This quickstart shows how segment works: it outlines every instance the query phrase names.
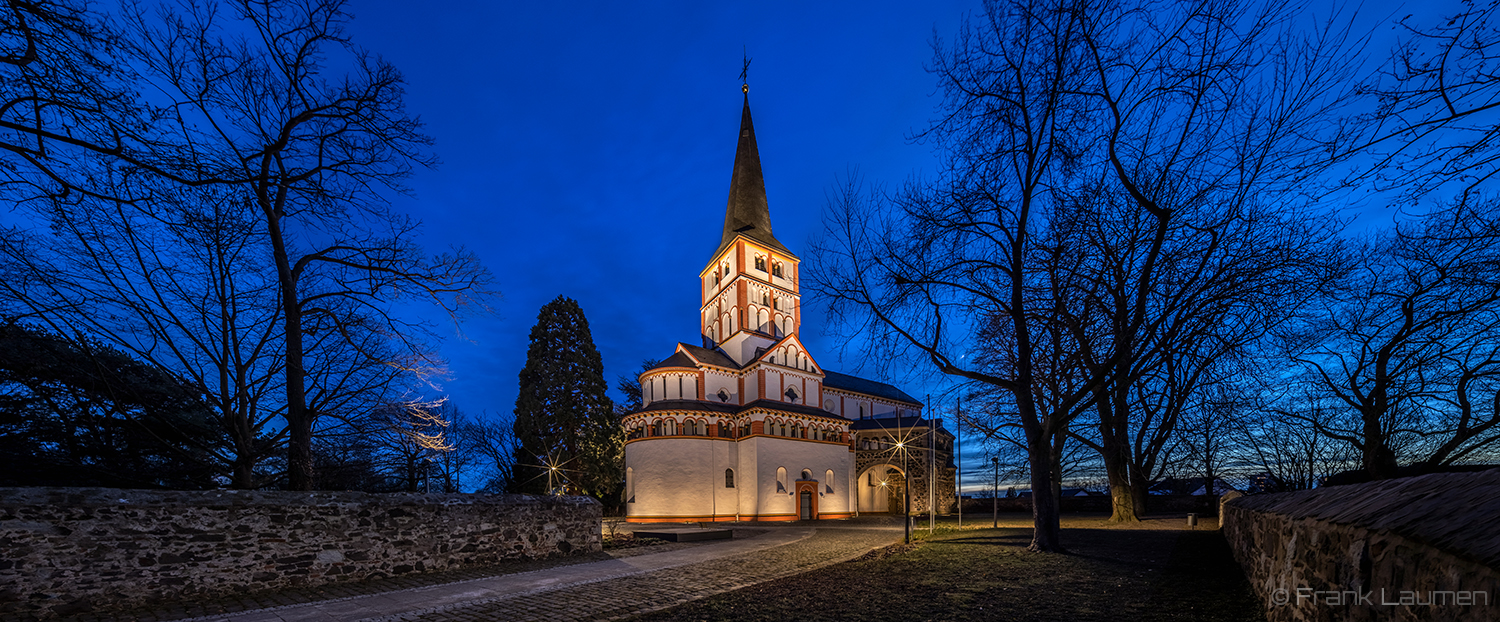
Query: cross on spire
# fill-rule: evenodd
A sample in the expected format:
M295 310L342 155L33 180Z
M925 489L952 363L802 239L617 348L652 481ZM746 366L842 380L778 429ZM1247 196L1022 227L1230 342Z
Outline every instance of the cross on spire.
M743 58L742 72L739 77L742 82L742 90L744 93L748 93L748 69L753 59L749 57L748 58L747 51Z

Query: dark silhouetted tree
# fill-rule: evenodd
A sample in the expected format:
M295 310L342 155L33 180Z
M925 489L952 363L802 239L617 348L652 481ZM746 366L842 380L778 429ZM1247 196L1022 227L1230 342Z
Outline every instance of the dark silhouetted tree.
M606 392L602 360L595 347L586 317L576 301L560 296L542 307L531 331L526 363L519 375L520 389L515 408L514 431L518 441L511 487L512 492L543 493L567 492L604 496L621 480L616 458L624 438L619 419Z
M228 442L213 419L204 394L165 371L136 360L126 354L90 339L70 339L42 330L8 322L0 326L0 486L100 486L134 488L202 489L216 487L223 470L211 456Z

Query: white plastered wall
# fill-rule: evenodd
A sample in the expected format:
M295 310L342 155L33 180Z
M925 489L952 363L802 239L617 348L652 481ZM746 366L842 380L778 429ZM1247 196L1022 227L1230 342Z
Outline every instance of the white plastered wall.
M741 472L738 458L739 448L735 442L706 438L659 438L634 441L625 446L626 467L631 469L634 503L627 503L627 517L667 517L704 518L711 516L733 516L738 509ZM728 468L736 468L736 489L725 489L724 472Z
M756 513L760 515L792 515L796 514L795 497L795 483L803 469L811 470L814 480L819 480L819 491L818 510L820 514L839 514L853 512L848 486L853 468L853 454L843 444L806 442L798 440L758 437L741 443L747 445L753 444L756 466L758 501ZM826 494L823 479L826 470L833 470L835 474L846 474L835 479L833 494ZM778 466L787 469L787 491L778 494L776 476Z

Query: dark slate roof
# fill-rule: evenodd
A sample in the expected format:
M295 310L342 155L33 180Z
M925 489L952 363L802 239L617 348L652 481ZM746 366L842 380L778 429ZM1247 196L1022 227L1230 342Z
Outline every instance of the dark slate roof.
M730 245L737 235L744 235L778 252L794 258L794 254L773 236L761 165L748 100L748 89L744 99L740 131L733 169L723 232L720 245L710 259L716 258Z
M760 399L743 406L722 403L710 396L710 400L658 400L637 411L642 413L672 410L680 410L699 411L732 414L758 408L796 414L801 414L836 419L843 418L835 414L806 404L791 404L783 402Z
M697 366L692 359L685 353L678 351L671 356L650 368L651 370L663 368L676 367L696 368Z
M922 404L907 394L892 385L836 372L824 370L825 378L823 382L825 387L833 389L865 394L905 403L920 407Z
M687 400L659 400L651 403L637 412L647 412L671 410L683 410L704 411L731 414L736 413L742 410L740 406L711 401Z
M721 351L716 349L710 349L683 343L679 343L680 347L692 355L692 357L706 364L733 369L741 368L734 361Z
M844 418L836 414L815 406L804 404L792 404L784 402L762 399L758 399L746 405L743 409L760 408L802 414L838 419Z
M850 426L850 430L896 429L905 428L928 427L929 420L918 417L879 417L857 420ZM937 428L946 432L940 423Z

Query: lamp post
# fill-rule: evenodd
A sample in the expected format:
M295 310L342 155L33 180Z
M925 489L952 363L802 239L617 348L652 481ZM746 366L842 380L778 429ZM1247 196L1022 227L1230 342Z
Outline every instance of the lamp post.
M998 473L999 469L998 464L998 457L992 457L992 462L994 466L994 480L992 496L993 527L998 529Z
M905 538L904 542L908 544L911 542L911 531L912 527L911 512L911 499L910 492L911 478L909 461L907 455L904 445L904 441L898 441L895 446L901 457L902 466L903 484L902 490L904 501L904 524Z

